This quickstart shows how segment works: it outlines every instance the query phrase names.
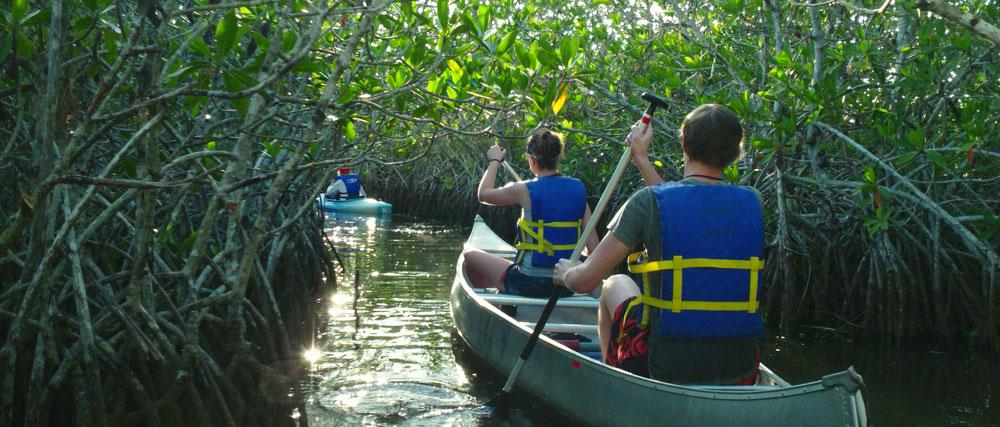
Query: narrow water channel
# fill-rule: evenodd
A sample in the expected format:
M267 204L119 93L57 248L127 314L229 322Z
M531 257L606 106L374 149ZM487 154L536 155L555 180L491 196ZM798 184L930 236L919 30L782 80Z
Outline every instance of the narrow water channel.
M369 218L333 218L327 221L327 233L335 243L348 272L339 278L340 291L324 297L316 318L314 362L303 386L307 396L307 422L313 426L372 425L552 425L559 422L543 409L521 399L500 411L485 404L500 391L502 379L463 357L462 347L453 340L448 298L456 260L469 230L396 217L390 223ZM1000 367L995 360L973 354L958 354L939 348L912 350L858 347L836 338L798 337L771 337L765 345L764 362L792 384L815 380L853 364L866 380L865 396L872 425L925 426L952 425L979 426L1000 425Z

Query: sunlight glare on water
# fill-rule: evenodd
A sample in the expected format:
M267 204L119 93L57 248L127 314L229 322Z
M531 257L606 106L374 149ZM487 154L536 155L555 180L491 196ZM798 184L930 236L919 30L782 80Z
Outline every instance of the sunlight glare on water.
M315 364L304 387L308 396L307 415L310 425L487 425L491 410L483 406L483 399L471 393L469 377L456 362L452 349L450 331L452 327L448 303L448 295L454 272L454 266L466 233L453 227L410 223L400 220L389 223L367 218L354 220L338 218L327 222L327 233L348 270L338 273L338 290L326 297L317 320L316 347L322 352L321 363ZM358 273L359 283L355 294L355 269Z

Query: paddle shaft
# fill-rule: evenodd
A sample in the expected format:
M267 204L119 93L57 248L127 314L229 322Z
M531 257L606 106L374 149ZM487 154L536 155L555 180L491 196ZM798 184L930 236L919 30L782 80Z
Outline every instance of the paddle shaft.
M517 181L522 181L521 177L520 177L514 169L505 161L501 161L500 163L504 166L507 172Z
M612 174L608 184L599 200L570 257L570 261L577 261L595 227L612 194L615 190L629 160L632 148L629 144L626 149ZM524 364L530 355L542 331L562 292L562 286L554 286L553 290L525 347L510 374L503 388L503 393L509 393L513 386ZM656 106L651 104L643 116L642 121L648 127L651 115Z

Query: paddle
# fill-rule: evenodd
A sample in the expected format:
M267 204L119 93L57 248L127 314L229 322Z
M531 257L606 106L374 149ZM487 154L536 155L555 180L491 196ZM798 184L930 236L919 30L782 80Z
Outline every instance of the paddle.
M521 178L514 169L505 161L501 161L500 163L504 166L508 173L513 177L515 181L519 182L523 180Z
M569 259L573 261L578 260L583 248L592 233L612 194L616 188L630 156L632 146L628 145L626 149L612 174L607 186L601 196ZM555 286L526 345L514 366L500 394L492 402L510 392L518 376L531 353L562 291L562 286ZM666 107L666 102L662 99L645 92L640 95L644 100L648 101L649 105L642 116L642 122L648 127L652 115L658 107Z

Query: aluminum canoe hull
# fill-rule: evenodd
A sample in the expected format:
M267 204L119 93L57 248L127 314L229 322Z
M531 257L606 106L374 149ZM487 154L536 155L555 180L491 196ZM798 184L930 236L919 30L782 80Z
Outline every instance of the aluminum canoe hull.
M514 392L524 393L568 418L587 425L602 426L627 425L665 425L818 426L856 426L868 424L860 389L861 377L850 368L807 383L791 385L766 368L762 367L769 384L753 386L689 386L666 383L638 376L610 366L556 342L543 334L517 380ZM450 296L451 312L457 330L471 351L506 378L531 334L531 324L509 316L487 301L488 296L470 286L462 267L463 259L460 255ZM502 255L513 253L513 248L501 239L478 217L466 245ZM560 311L568 312L575 309L559 304L550 321L560 318ZM530 313L529 309L517 313Z

